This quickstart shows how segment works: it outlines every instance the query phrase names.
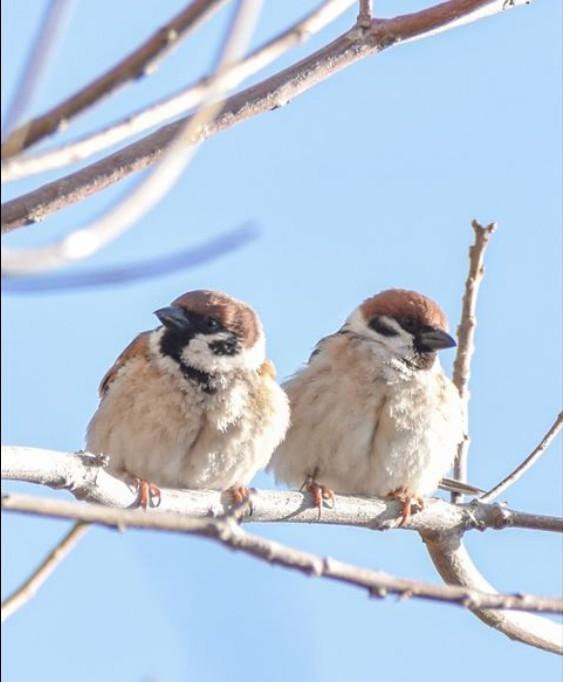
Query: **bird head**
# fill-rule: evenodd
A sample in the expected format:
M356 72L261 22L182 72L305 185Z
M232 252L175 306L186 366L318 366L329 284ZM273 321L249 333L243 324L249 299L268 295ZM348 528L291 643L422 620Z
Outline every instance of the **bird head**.
M261 323L257 315L252 308L243 302L221 292L206 290L199 290L186 293L174 300L171 305L154 312L163 326L156 332L160 334L160 352L173 360L183 368L190 368L210 374L218 374L240 369L258 369L265 359L265 341Z
M433 365L437 351L455 346L456 342L447 331L447 320L441 308L432 300L417 292L399 289L391 289L379 293L365 300L352 314L347 320L344 329L376 344L378 354L384 358L398 360L416 369L427 369Z

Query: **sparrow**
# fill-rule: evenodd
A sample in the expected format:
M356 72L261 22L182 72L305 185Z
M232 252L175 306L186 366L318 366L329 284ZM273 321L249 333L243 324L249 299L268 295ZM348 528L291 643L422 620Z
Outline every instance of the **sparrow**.
M423 497L433 493L452 464L458 445L464 435L464 421L460 394L441 368L437 352L457 345L447 331L447 321L441 307L418 292L391 288L369 298L353 311L339 331L320 340L306 365L284 384L291 405L291 425L284 440L275 451L269 466L277 480L307 490L320 511L324 500L331 501L335 493L398 498L401 502L401 525L407 522L413 508L423 506Z
M99 387L100 403L88 426L86 440L87 451L109 457L108 470L137 484L140 507L157 506L160 500L160 487L211 489L229 492L234 502L242 502L249 494L247 486L256 473L267 465L273 451L283 438L289 423L288 397L276 382L274 366L265 356L265 337L258 315L247 304L221 292L205 290L187 292L155 313L161 324L155 330L141 332L127 347L103 378Z

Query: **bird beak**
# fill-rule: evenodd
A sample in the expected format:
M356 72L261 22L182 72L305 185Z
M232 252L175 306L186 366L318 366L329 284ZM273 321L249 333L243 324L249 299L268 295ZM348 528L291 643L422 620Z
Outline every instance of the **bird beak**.
M449 334L442 330L432 327L428 327L421 330L418 336L418 342L421 349L426 352L439 350L456 346L456 341Z
M185 310L179 306L172 305L172 306L165 307L157 310L154 313L165 327L181 331L187 330L192 325Z

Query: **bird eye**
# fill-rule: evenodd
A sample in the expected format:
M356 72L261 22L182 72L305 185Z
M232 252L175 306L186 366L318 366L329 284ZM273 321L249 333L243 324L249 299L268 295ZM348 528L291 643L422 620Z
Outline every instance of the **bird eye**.
M417 327L417 322L414 318L409 316L404 316L406 317L401 317L398 321L402 328L409 332L415 331Z
M204 319L204 323L207 330L212 331L210 332L217 331L220 327L220 325L218 321L214 318L209 316Z

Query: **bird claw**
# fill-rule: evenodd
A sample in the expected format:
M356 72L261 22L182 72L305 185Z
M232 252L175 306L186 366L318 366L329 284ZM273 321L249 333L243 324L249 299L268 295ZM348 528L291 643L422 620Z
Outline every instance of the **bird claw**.
M225 491L225 495L227 496L228 503L231 508L230 513L236 516L252 515L253 509L251 495L256 489L243 486L234 486Z
M400 487L388 494L388 497L397 500L401 503L401 510L399 520L398 527L403 527L408 523L415 507L421 512L424 508L424 500L420 496L412 495L406 488Z
M327 487L316 482L313 477L308 477L301 486L300 490L301 492L306 491L312 497L313 506L317 507L319 519L321 518L322 513L323 503L326 503L327 506L332 509L334 508L334 491Z
M135 477L133 480L137 494L137 499L133 506L139 507L145 510L150 506L151 508L155 508L159 506L161 502L161 492L158 486L141 478Z

